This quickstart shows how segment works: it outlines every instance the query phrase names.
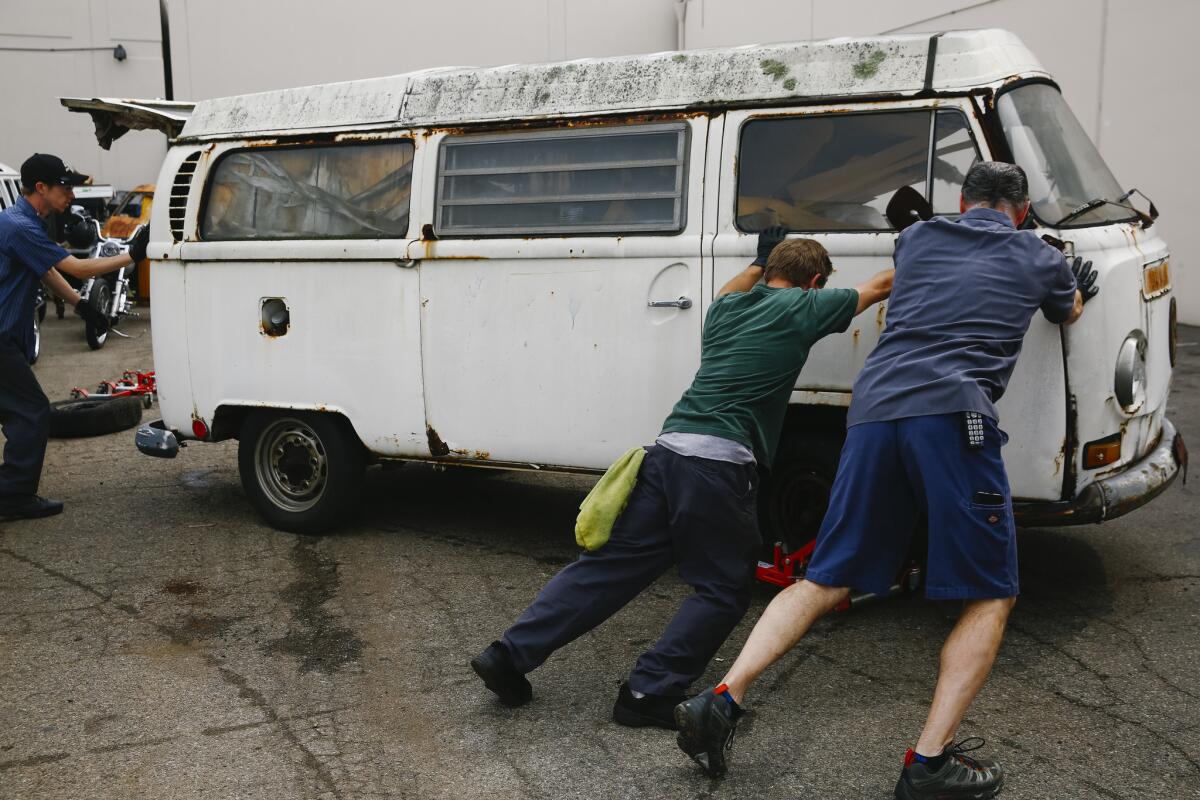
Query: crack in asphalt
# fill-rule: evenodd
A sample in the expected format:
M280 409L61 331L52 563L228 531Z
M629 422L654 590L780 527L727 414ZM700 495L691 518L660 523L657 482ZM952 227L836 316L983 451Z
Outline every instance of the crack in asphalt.
M212 654L198 650L196 654L219 674L223 681L238 690L239 697L248 701L266 717L266 723L274 724L282 737L300 752L302 764L311 771L319 783L337 800L344 800L331 773L288 725L286 716L282 718L261 692L250 686L246 678L221 663ZM131 605L114 601L113 596L73 577L5 547L0 547L0 553L39 570L68 584L95 596L139 622L152 628L173 644L186 645L193 641L175 629L143 618L139 610ZM0 771L19 766L31 766L58 761L70 757L72 753L57 753L10 762L0 762Z

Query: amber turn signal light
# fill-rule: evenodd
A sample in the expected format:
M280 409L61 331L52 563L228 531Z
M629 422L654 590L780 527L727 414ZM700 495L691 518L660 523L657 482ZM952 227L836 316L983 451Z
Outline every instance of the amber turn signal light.
M1111 436L1088 443L1084 448L1084 468L1090 470L1113 464L1119 461L1121 456L1121 434L1119 433Z

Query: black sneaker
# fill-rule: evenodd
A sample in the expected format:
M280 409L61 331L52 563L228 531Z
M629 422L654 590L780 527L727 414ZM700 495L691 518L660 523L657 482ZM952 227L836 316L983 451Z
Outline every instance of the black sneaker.
M626 682L622 682L613 709L613 718L616 723L629 727L643 727L652 726L670 730L678 730L673 711L675 707L689 698L685 695L653 695L647 694L639 698L633 695Z
M37 495L22 495L0 498L0 521L6 521L47 517L61 513L65 507L62 502L45 499Z
M532 699L532 688L526 677L514 667L507 651L500 642L496 641L469 662L472 668L489 690L496 694L502 704L511 707L522 706Z
M996 760L976 759L963 754L983 746L984 740L978 737L972 737L947 748L945 752L948 757L939 769L931 770L927 764L917 761L913 750L907 751L903 769L895 789L895 797L899 800L987 800L999 794L1003 784L1003 769Z
M726 751L730 749L737 725L744 712L728 695L726 687L722 684L676 706L674 716L678 728L677 745L690 757L712 778L720 778L727 772Z

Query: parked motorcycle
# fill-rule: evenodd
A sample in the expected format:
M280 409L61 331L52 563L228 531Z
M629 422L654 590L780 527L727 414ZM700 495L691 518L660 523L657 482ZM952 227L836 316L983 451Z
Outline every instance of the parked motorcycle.
M122 317L132 315L133 302L130 296L130 275L134 268L130 265L107 275L90 278L84 280L79 290L82 302L86 303L109 323L105 330L85 320L85 336L91 350L101 349L106 342L110 331L124 335L112 329L119 324ZM127 243L119 239L102 236L99 220L77 214L77 219L71 220L66 230L69 245L72 252L87 251L78 254L82 258L90 258L114 256L128 250ZM140 226L132 232L131 239L140 232Z

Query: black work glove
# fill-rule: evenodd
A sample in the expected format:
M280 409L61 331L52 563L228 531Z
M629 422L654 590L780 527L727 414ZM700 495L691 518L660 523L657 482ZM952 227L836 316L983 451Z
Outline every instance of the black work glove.
M773 249L785 239L789 231L786 226L775 225L767 228L760 232L757 245L757 257L751 264L766 268L768 258Z
M1092 261L1085 261L1080 257L1075 257L1071 264L1071 270L1075 277L1078 288L1082 296L1082 302L1086 304L1089 300L1098 294L1100 288L1096 284L1098 273L1092 266Z
M129 242L128 252L132 259L134 266L146 258L149 234L148 225L141 225Z
M108 321L106 317L85 301L80 301L74 305L75 314L84 320L88 324L92 325L95 330L99 333L105 333L108 329Z

